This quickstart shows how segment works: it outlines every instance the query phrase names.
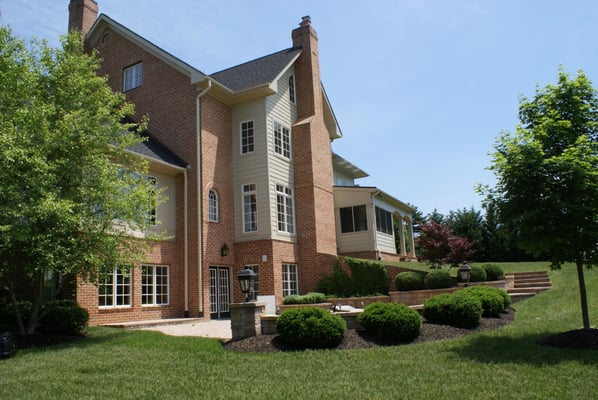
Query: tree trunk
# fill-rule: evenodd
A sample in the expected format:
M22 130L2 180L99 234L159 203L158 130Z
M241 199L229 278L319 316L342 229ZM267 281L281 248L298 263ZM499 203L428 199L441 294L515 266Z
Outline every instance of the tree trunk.
M27 322L27 325L25 333L28 335L32 335L35 331L38 325L39 319L39 313L41 305L42 298L43 280L43 276L38 275L32 280L33 295L31 313Z
M17 330L17 334L21 336L25 334L25 329L21 313L18 306L14 285L13 281L7 275L6 279L8 284L10 300L12 305L13 312L15 316L15 321Z
M583 267L583 262L578 260L576 263L580 293L581 305L583 324L583 328L586 330L590 330L589 313L587 301L587 297Z

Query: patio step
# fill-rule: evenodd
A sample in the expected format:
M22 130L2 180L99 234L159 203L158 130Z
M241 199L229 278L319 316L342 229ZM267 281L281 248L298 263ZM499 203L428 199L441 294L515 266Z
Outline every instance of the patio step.
M513 288L509 289L508 292L513 302L520 301L532 297L539 292L547 290L551 288L552 284L546 271L537 271L535 272L513 273Z

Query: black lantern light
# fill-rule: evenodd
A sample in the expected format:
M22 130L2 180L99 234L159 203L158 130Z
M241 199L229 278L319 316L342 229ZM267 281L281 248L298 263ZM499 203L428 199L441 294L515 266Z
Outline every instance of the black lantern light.
M459 280L462 282L469 282L471 273L471 267L465 262L467 261L463 261L462 265L458 268Z
M257 276L257 275L250 267L246 267L237 275L240 285L241 291L245 296L245 302L250 302L250 293L254 285L254 282Z
M227 244L223 244L223 245L220 250L222 258L223 257L228 256L229 252L229 246L228 248Z

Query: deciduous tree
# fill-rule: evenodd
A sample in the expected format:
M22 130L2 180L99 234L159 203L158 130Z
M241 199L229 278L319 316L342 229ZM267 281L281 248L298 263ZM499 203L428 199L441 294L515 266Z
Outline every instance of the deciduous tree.
M8 28L0 27L0 283L8 287L20 334L32 334L38 321L44 277L53 274L71 274L95 281L100 273L119 267L125 268L141 259L148 241L136 238L132 233L144 233L148 225L147 211L157 204L159 193L152 189L152 183L146 179L147 163L128 152L126 148L141 141L137 125L120 123L134 112L132 105L125 103L123 95L112 92L105 79L96 74L99 62L96 56L84 54L80 36L74 33L62 39L62 49L51 49L44 43L27 44L12 35ZM15 285L29 282L28 296L33 305L31 315L21 316L17 304L18 293Z
M513 135L507 132L500 135L495 145L492 168L498 180L492 195L496 198L501 221L515 226L519 234L520 245L536 254L548 251L551 255L553 268L560 268L563 263L571 262L576 265L579 282L583 327L590 330L589 316L584 278L584 268L598 264L598 95L585 74L581 70L573 80L561 69L556 84L537 89L534 97L530 99L523 97L520 101L519 114L520 124Z

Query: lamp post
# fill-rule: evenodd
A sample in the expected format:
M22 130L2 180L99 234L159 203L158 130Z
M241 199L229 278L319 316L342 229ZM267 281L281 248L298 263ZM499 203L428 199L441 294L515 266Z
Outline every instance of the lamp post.
M241 291L245 296L245 302L250 302L250 293L257 275L251 268L245 267L237 276L240 285Z
M469 282L470 277L471 273L471 267L465 262L467 261L463 261L462 265L459 267L458 272L460 281L465 283Z

